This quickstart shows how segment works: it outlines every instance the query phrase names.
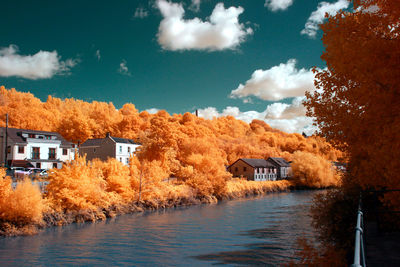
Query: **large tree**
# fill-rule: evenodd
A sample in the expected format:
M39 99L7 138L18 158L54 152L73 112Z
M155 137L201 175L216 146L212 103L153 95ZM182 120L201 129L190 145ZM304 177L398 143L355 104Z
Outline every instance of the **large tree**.
M400 135L400 3L395 0L354 0L354 12L341 12L329 18L327 22L321 26L324 33L322 38L325 50L321 58L327 63L327 70L317 71L316 80L317 90L307 94L307 99L305 103L309 115L314 116L322 134L339 147L348 152L350 162L348 178L346 182L359 185L363 188L400 188L400 181L399 177L400 169ZM399 205L398 200L392 199L393 204Z
M314 219L313 223L320 235L320 239L325 247L322 253L322 262L329 260L328 254L337 251L347 251L347 257L353 243L351 237L354 233L355 214L357 206L357 197L360 189L400 188L400 36L400 5L398 0L353 0L353 11L343 11L328 18L327 22L321 25L325 50L321 58L326 62L327 68L323 70L316 70L316 91L307 93L305 104L309 116L315 117L320 133L339 148L347 152L349 162L348 171L344 178L342 187L325 195L321 195L315 201L312 211ZM400 193L386 193L384 201L398 209L400 205Z

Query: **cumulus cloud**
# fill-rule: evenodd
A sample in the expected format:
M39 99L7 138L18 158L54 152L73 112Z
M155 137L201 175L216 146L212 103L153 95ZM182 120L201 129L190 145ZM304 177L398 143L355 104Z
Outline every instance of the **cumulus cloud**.
M124 75L131 76L131 72L130 74L128 67L127 66L127 61L123 59L120 64L119 67L118 72Z
M201 0L192 0L192 2L189 8L193 11L198 12L200 9Z
M147 17L149 15L147 10L141 7L137 7L139 8L136 8L134 15L135 18L139 18L141 19Z
M349 1L347 0L337 0L339 1L333 3L325 2L320 2L318 5L317 10L313 11L307 21L305 25L305 28L300 33L308 36L314 39L319 28L319 24L321 24L325 18L325 14L328 13L329 15L333 15L337 14L338 11L342 9L346 9L349 5Z
M308 135L312 135L317 129L313 124L313 119L305 116L306 109L302 104L304 97L297 97L290 104L282 103L274 103L268 106L263 112L249 111L242 112L238 107L226 107L221 113L214 107L210 107L198 110L199 116L207 119L211 119L216 117L227 116L229 115L248 123L255 119L262 120L269 124L271 127L290 133L300 133L304 132Z
M266 70L256 70L248 81L246 81L245 85L241 84L234 90L231 91L230 98L245 98L251 96L255 96L263 100L277 101L286 98L304 96L305 92L315 90L314 83L314 75L310 69L296 69L296 59L291 59L286 63L282 63L279 65Z
M293 4L293 0L266 0L264 6L269 7L267 8L274 12L281 10L285 10L290 6Z
M245 40L246 36L253 33L252 28L246 28L244 24L239 23L238 17L245 10L241 7L230 7L226 9L222 3L218 3L215 7L208 21L203 21L198 18L187 20L183 19L185 11L182 4L174 3L163 0L157 0L156 5L163 17L163 19L160 24L157 36L159 44L166 50L187 50L191 49L198 50L209 50L211 51L229 49L233 49L240 45Z
M18 54L18 48L15 44L8 47L0 48L0 76L5 77L15 76L33 80L40 79L50 78L57 74L61 75L65 74L69 74L70 69L78 63L79 59L68 59L61 62L61 58L56 51L49 52L47 51L40 51L33 55L22 55Z

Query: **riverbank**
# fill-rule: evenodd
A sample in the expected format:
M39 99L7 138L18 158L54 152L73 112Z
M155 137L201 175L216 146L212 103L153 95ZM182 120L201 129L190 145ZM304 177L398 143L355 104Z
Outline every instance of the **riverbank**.
M42 229L49 227L68 225L72 223L93 222L115 217L124 214L153 210L166 209L174 207L195 205L202 204L218 203L219 201L230 200L246 197L264 195L273 192L282 192L292 190L296 188L292 182L286 180L280 181L270 181L262 182L248 181L241 179L232 179L227 181L225 193L218 195L205 196L197 194L194 189L185 184L174 182L163 184L164 191L162 195L158 192L154 192L153 196L158 196L152 198L147 195L146 198L139 201L134 201L127 204L120 203L97 209L63 210L58 210L48 207L44 210L42 219L34 223L24 220L20 222L0 221L0 236L10 237L14 236L35 234Z

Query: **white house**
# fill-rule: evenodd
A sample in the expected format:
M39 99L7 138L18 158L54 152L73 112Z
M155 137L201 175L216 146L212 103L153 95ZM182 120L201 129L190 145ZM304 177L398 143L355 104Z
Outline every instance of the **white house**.
M87 160L91 160L97 158L102 160L106 160L109 158L115 158L124 164L129 166L129 158L135 154L136 149L141 145L130 139L123 138L113 137L108 133L104 138L90 139L86 141L80 146L79 151L80 155L86 155Z
M63 162L70 161L75 158L75 145L67 141L58 133L54 132L40 131L24 129L10 128L0 127L0 136L1 140L0 145L0 162L11 167L15 166L22 167L33 167L45 169L58 168L62 167Z

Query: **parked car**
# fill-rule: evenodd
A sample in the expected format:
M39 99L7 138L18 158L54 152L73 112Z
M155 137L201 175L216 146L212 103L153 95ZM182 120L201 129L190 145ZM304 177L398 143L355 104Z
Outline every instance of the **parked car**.
M14 177L18 179L22 179L23 177L28 176L32 173L32 169L28 168L23 168L21 169L19 168L14 171Z
M44 178L48 177L48 174L46 170L45 169L33 168L35 169L30 169L31 171L32 172L28 175L32 178Z

